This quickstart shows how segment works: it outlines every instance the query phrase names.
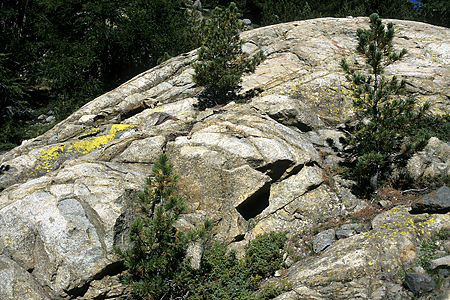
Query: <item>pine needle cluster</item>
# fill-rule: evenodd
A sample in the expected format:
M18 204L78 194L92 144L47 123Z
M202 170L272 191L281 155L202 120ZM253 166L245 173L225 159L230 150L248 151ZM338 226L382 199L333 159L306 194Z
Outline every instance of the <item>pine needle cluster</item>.
M407 49L402 49L398 54L394 51L392 41L394 37L394 23L388 23L386 28L377 14L371 14L370 19L370 30L357 29L358 43L355 51L364 56L368 69L367 73L352 69L344 57L340 64L342 68L347 74L347 79L353 83L354 90L353 95L353 105L358 121L355 133L351 141L355 146L357 157L357 162L353 171L361 181L369 181L371 187L376 192L380 173L386 166L402 159L423 148L427 143L429 136L419 131L417 126L430 106L429 102L419 107L416 99L403 97L405 91L406 79L399 80L396 76L388 77L384 76L385 67L401 59L407 54Z

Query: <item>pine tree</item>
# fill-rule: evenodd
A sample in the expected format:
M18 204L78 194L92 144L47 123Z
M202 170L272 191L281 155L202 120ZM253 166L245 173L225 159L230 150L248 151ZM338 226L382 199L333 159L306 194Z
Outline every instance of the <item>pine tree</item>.
M341 62L341 67L348 73L347 78L352 81L354 87L353 106L359 121L356 127L356 132L351 142L356 146L357 162L354 170L360 181L369 180L372 189L376 192L380 173L385 166L415 152L425 146L429 137L417 131L419 121L430 106L428 102L419 107L415 98L406 98L399 96L405 93L406 80L399 81L395 75L389 78L383 75L385 67L403 58L407 53L407 49L402 49L400 53L396 53L393 49L392 41L394 36L394 23L387 24L387 29L377 14L371 14L370 19L370 30L357 29L357 34L359 41L356 52L364 56L369 69L367 73L357 72L349 66L345 58Z
M182 232L176 229L174 225L182 213L186 211L186 205L182 197L177 196L175 190L175 184L177 177L173 172L173 166L169 161L166 154L161 154L159 158L154 164L151 176L147 178L144 191L137 197L142 206L142 217L135 219L130 228L129 239L132 245L130 249L123 250L115 249L117 254L124 259L124 264L128 271L123 279L126 284L130 285L135 293L147 299L172 299L172 297L183 297L188 293L184 279L186 252L188 244L198 238L204 238L207 231L211 229L212 223L208 221L193 230Z
M216 94L225 93L229 90L237 87L244 72L253 72L258 64L265 58L262 51L258 52L253 58L249 58L249 54L242 52L242 44L245 42L240 39L239 30L242 29L243 23L239 19L238 9L233 1L228 8L224 9L217 7L212 11L212 17L208 20L203 19L200 25L194 29L197 33L199 37L201 46L198 52L198 62L194 64L195 73L193 76L193 81L199 85L211 88L217 92Z

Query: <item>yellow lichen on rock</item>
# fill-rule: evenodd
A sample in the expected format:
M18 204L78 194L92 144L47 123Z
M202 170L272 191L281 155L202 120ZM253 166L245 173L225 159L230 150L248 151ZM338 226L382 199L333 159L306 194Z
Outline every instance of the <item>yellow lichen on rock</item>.
M42 150L32 170L27 171L28 176L45 172L55 169L62 161L70 157L76 157L88 154L89 153L102 147L115 138L117 133L135 127L135 124L113 124L107 134L93 137L82 140L60 144L48 147Z

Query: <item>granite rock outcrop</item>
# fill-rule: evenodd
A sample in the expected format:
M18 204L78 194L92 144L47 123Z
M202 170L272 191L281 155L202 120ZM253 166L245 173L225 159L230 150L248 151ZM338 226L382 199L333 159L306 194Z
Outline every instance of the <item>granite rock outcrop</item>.
M239 93L246 103L232 103L199 111L199 94L203 89L193 84L191 63L196 60L196 50L171 59L93 100L45 133L0 156L0 205L0 299L124 299L130 291L118 281L123 268L113 252L115 246L125 247L128 226L137 213L136 194L141 190L155 160L163 150L168 154L179 177L178 192L186 198L189 209L179 223L180 228L196 226L208 218L214 222L213 238L238 249L256 235L273 230L299 235L330 218L358 212L370 205L351 193L351 182L336 178L331 186L323 177L324 167L337 165L345 148L346 132L335 127L352 116L351 91L338 62L344 57L357 63L359 58L353 50L357 44L356 28L368 28L368 18L323 18L264 27L242 33L245 51L253 54L262 49L267 57L254 73L245 75ZM409 214L409 207L400 206L378 215L372 222L372 230L356 230L346 237L334 241L318 255L293 263L280 278L291 282L294 288L277 299L368 299L387 299L388 295L398 295L397 299L411 299L411 295L400 285L389 280L397 273L417 264L419 243L441 229L450 227L450 214ZM409 53L402 62L389 66L385 72L408 78L407 94L422 101L430 101L432 114L448 113L450 98L450 30L422 23L392 20L396 27L395 47L408 49ZM450 151L445 143L433 138L428 147L409 162L408 171L415 179L432 172L448 174Z

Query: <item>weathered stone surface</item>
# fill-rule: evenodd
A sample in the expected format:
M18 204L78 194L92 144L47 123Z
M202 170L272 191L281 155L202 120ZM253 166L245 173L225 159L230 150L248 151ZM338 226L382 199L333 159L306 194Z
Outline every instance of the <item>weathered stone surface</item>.
M115 170L116 166L110 164L78 163L41 178L30 180L25 184L9 188L0 195L0 235L9 240L5 246L14 261L27 270L32 270L32 274L41 285L54 297L77 296L78 290L83 287L96 276L115 275L103 273L107 266L113 273L117 259L112 253L113 246L123 245L126 237L126 226L120 222L130 221L131 217L127 215L127 206L131 207L141 184L133 183L144 180L145 174L132 169Z
M250 98L247 104L234 103L198 112L199 102L196 96L204 88L195 86L192 79L196 50L169 60L88 103L42 136L23 142L21 146L0 155L0 187L5 187L0 196L0 239L5 248L0 271L2 275L0 298L12 299L21 293L31 299L63 299L126 298L128 291L117 279L123 270L112 252L112 246L124 245L128 227L137 210L134 201L136 193L140 191L156 157L164 150L168 154L179 176L179 192L186 197L189 211L177 225L189 228L208 217L216 223L213 238L231 243L229 249L241 249L255 235L273 230L288 230L293 235L316 226L327 218L358 212L368 205L351 193L351 183L337 178L323 183L322 167L338 165L339 153L345 149L345 133L322 127L342 122L353 114L349 84L339 66L341 58L358 59L353 50L356 45L356 28L368 28L368 18L325 18L270 26L243 33L244 48L251 54L262 49L268 58L253 73L244 75L240 94ZM413 266L417 260L417 246L420 240L450 223L448 215L410 215L405 208L396 208L375 218L372 223L373 230L356 230L357 234L335 242L316 256L294 264L280 279L287 278L294 286L282 299L329 299L332 292L334 299L364 298L375 299L396 295L397 299L409 299L396 285L378 280ZM450 98L450 58L448 54L449 29L414 22L393 20L396 27L395 47L410 50L405 59L386 68L386 73L408 77L407 96L414 96L421 101L431 101L433 113L448 113ZM446 175L450 170L448 145L432 138L426 149L411 160L408 169L414 178L426 175ZM134 107L127 116L123 114L124 109ZM23 283L20 292L13 291Z
M269 206L263 211L263 216L273 213L289 204L301 196L307 191L313 189L321 184L323 180L322 177L322 172L320 168L316 167L305 166L299 173L288 178L278 183L273 184L270 191Z
M115 161L126 163L151 163L157 159L162 150L165 141L165 137L161 136L156 136L150 137L144 139L140 139L132 141L125 150L118 155L114 160Z
M353 230L357 233L363 233L369 231L370 228L371 227L364 224L356 223L351 223L347 224L343 224L341 227L342 230Z
M373 220L373 230L336 241L323 251L319 257L311 257L295 263L283 278L298 285L318 285L331 286L330 281L346 282L348 280L352 281L355 277L360 278L374 278L381 275L388 278L400 271L411 267L416 264L418 257L417 247L419 238L436 232L450 223L450 215L410 215L406 207L397 207L379 215Z
M293 99L288 96L274 94L256 98L251 101L250 105L255 108L268 114L272 118L281 123L287 126L293 126L298 128L304 132L310 131L314 128L322 127L325 125L315 113L304 103L297 99Z
M450 211L450 188L446 186L443 186L436 191L426 195L416 202L412 204L411 213L446 213Z
M315 253L319 253L327 247L332 244L335 239L335 230L333 229L328 229L316 235L313 242L313 249Z
M346 238L355 234L356 234L356 232L355 230L347 229L338 229L340 230L336 230L335 235L336 235L336 239L341 239Z
M268 209L256 218L257 223L251 232L251 236L255 236L267 232L274 231L288 231L293 234L298 234L305 230L310 229L316 226L320 223L331 217L357 212L366 207L366 203L352 195L348 189L341 184L338 179L332 187L322 184L313 190L307 191L301 196L296 198L291 198L287 195L281 197L286 200L287 205L281 205L279 209L270 214L263 215Z
M412 273L406 272L405 277L404 283L414 294L418 295L423 292L430 292L435 289L436 284L430 276L416 273Z
M443 176L450 175L450 145L434 137L431 137L427 145L424 150L416 154L408 161L407 170L409 175L414 179L416 179L422 176Z
M450 256L445 256L440 258L431 260L429 265L430 269L434 269L438 267L444 266L445 267L450 267Z
M0 296L2 300L30 299L43 300L51 300L39 284L30 273L29 273L17 263L6 255L1 253L0 258ZM8 243L9 239L6 239L6 243Z

